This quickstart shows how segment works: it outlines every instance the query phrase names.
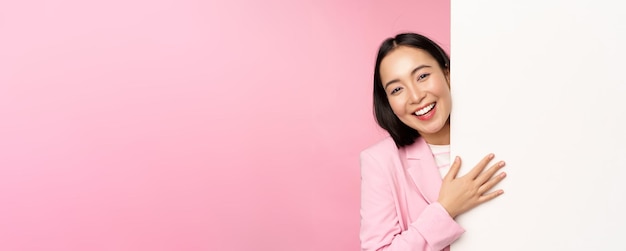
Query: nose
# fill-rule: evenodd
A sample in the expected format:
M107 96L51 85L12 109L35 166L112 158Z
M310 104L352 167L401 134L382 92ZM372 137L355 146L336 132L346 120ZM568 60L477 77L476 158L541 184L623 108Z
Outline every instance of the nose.
M420 103L421 101L425 96L426 95L423 95L426 93L419 89L421 88L414 86L412 86L408 88L409 94L409 98L412 103Z

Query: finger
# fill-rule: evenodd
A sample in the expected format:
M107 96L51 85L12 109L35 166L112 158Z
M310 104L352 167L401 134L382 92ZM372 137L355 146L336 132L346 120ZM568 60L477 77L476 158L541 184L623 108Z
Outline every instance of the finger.
M476 179L477 183L478 181L480 185L486 182L492 178L495 174L498 171L505 166L505 162L504 161L500 161L492 166L486 171L479 175Z
M481 195L490 190L494 187L506 177L506 174L507 173L503 172L492 178L484 184L478 188L478 194L480 194Z
M493 192L492 192L488 194L484 195L480 197L479 196L478 203L480 204L484 203L493 199L503 194L505 192L502 190L498 190Z
M445 174L444 180L449 181L455 179L460 169L461 164L461 160L460 157L457 156L452 164L450 169L446 175Z
M475 179L484 169L490 161L494 158L494 154L492 153L486 156L467 174L467 176L473 179Z

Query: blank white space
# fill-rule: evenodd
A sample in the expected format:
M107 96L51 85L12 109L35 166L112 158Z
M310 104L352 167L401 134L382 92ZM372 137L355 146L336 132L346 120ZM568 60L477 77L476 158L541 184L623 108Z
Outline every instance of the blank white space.
M459 155L464 159L463 173L467 172L481 157L493 151L497 158L507 161L506 171L508 176L499 187L505 190L504 195L457 218L467 231L452 247L453 251L548 250L626 250L626 63L626 4L620 1L605 0L587 1L526 0L474 1L452 0L451 40L453 109L452 120L452 156Z

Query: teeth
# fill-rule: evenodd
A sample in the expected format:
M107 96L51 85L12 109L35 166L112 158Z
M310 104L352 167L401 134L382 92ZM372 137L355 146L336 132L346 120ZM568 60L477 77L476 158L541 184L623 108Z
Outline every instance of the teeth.
M435 103L433 103L415 112L415 115L419 116L423 115L427 113L433 109L435 105Z

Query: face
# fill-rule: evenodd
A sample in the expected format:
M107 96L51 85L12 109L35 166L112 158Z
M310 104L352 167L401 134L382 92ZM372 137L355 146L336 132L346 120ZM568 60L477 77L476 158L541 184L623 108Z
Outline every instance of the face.
M424 50L405 46L399 46L390 52L382 61L380 67L380 76L391 107L396 116L405 124L419 132L429 144L449 144L449 126L447 122L451 111L451 99L449 83L449 72L443 70L432 56Z

